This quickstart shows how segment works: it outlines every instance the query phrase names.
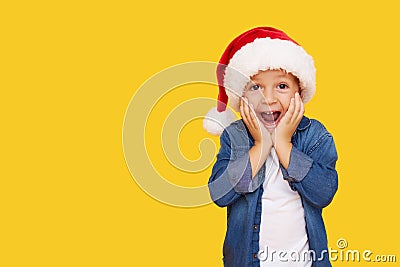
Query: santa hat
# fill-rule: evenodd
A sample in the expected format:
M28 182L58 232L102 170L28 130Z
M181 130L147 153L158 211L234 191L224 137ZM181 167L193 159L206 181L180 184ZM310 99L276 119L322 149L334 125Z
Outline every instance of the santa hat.
M239 102L246 85L250 81L250 77L256 74L261 70L270 70L281 69L291 73L299 79L300 85L300 94L304 103L308 102L315 93L315 74L316 72L313 59L300 45L283 32L277 29L270 27L257 27L241 34L230 43L224 52L220 60L216 71L219 88L218 101L218 107L210 110L205 117L203 123L204 128L210 133L216 135L220 135L226 126L235 120L235 114L227 107L228 99L230 105L235 111L239 111Z

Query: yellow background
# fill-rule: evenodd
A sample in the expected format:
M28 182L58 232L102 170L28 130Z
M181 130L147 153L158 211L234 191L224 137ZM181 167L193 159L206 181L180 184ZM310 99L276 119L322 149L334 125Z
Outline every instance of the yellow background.
M125 111L136 90L152 75L172 65L196 60L217 61L226 46L235 36L255 26L268 25L281 28L302 45L315 59L317 70L317 94L306 107L306 115L320 119L334 136L339 154L337 167L340 177L339 190L333 202L324 212L330 247L335 248L337 238L347 238L349 249L370 250L377 254L395 254L400 258L398 203L399 189L398 158L399 87L398 83L399 41L397 37L398 10L393 1L341 1L263 1L255 2L209 1L160 3L148 1L16 1L2 3L0 10L1 40L0 65L1 108L0 266L222 266L222 245L225 228L225 210L210 204L199 208L178 208L160 203L143 192L134 181L127 168L122 149L122 129ZM207 137L198 121L182 132L180 143L188 158L198 158L197 141ZM207 170L184 181L169 176L171 181L189 186L203 184L211 172ZM206 85L204 93L193 89L186 98L196 97L200 94L216 97L216 87ZM337 263L333 266L362 266L366 263ZM370 266L393 266L397 264L369 263ZM168 166L160 165L160 172L168 174ZM157 145L147 144L150 150L157 149Z

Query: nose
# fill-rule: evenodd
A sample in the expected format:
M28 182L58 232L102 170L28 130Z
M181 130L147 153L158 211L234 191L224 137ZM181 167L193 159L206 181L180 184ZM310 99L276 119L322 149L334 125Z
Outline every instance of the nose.
M271 88L268 88L264 90L264 102L269 105L273 104L277 102L277 99L275 90Z

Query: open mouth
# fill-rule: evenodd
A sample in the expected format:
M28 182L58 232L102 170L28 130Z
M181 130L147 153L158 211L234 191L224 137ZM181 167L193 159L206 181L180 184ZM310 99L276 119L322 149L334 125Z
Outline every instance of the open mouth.
M270 111L266 112L261 112L260 114L263 120L265 125L270 127L272 126L276 126L280 118L281 112L279 111Z

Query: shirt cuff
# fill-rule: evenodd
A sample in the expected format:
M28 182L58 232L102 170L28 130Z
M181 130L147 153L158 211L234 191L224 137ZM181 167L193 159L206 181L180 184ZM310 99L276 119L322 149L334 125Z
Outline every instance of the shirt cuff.
M230 181L236 192L241 193L246 193L254 191L253 187L252 170L249 155L244 155L230 162L227 169Z
M283 176L283 178L289 181L293 181L298 182L302 181L304 178L308 173L312 166L313 162L312 158L308 156L304 153L297 149L296 147L292 146L292 150L291 150L289 166L288 166L287 170L281 165L282 172Z

